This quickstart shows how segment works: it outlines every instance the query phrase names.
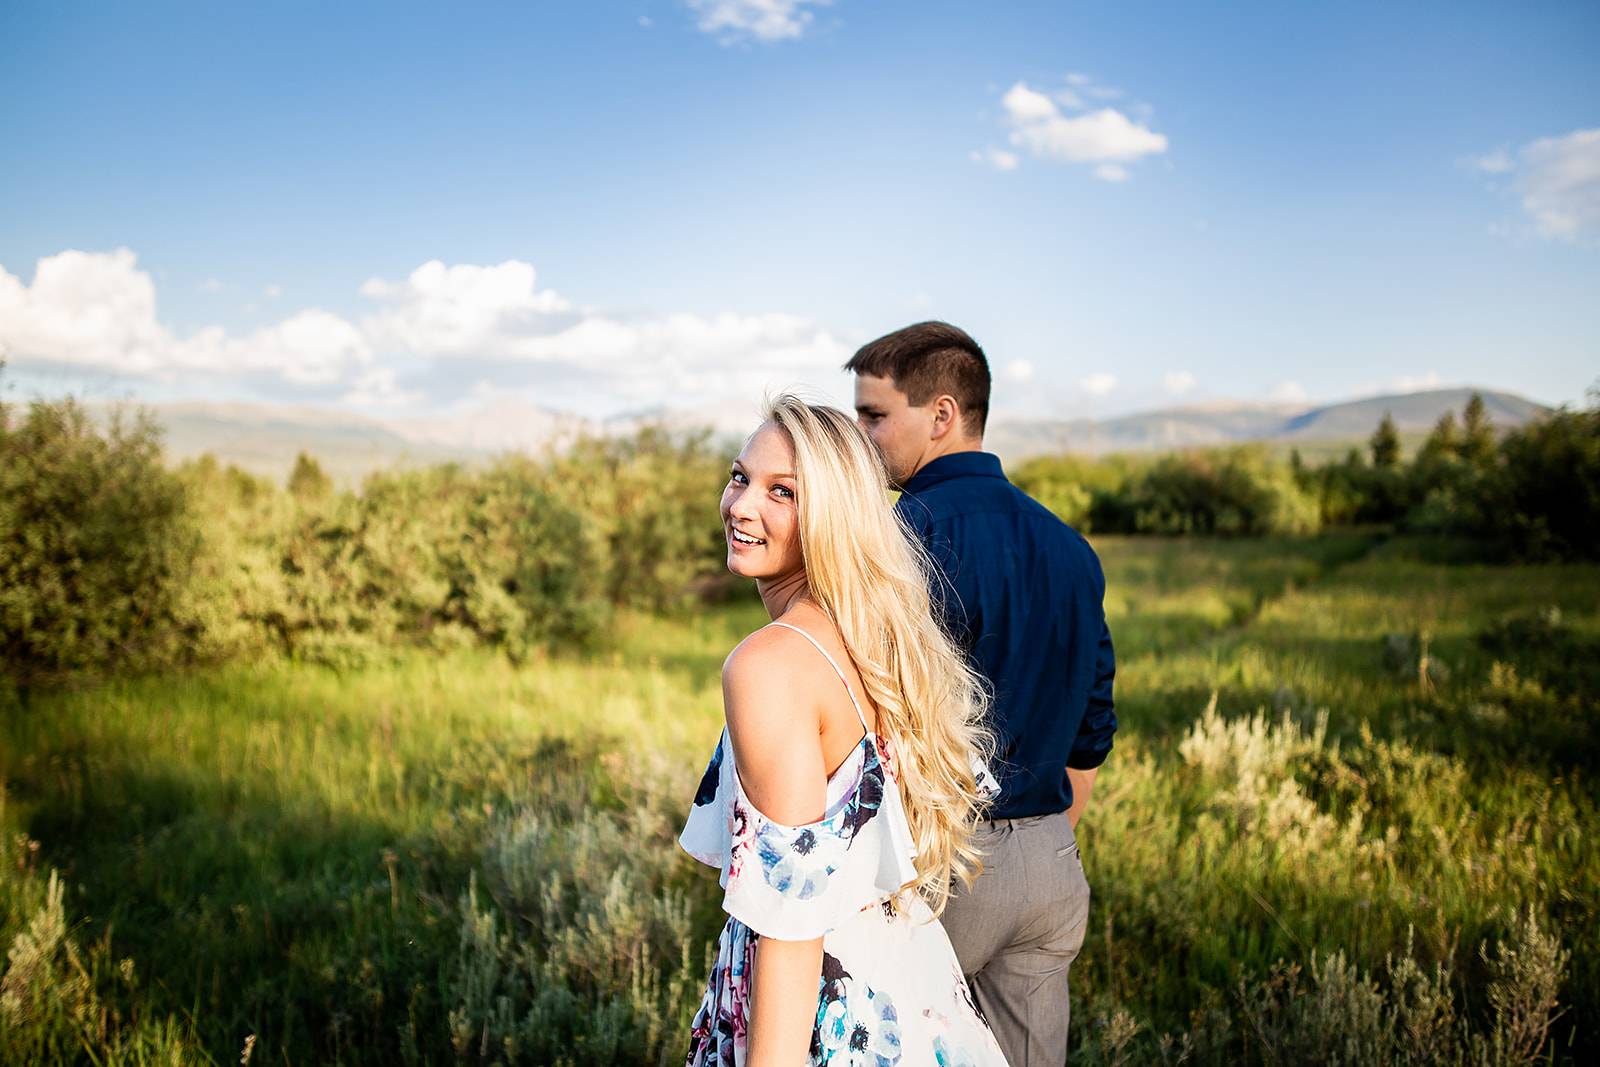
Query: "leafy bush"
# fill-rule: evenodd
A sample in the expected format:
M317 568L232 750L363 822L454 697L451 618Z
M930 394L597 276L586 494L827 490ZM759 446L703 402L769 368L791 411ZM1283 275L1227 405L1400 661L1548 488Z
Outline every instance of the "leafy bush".
M71 399L55 402L34 401L18 420L0 408L0 658L24 684L74 671L163 663L183 653L188 629L185 598L190 561L198 541L180 481L162 466L158 431L148 418L116 414L102 433L82 406Z
M482 471L453 466L374 473L358 492L338 491L313 457L301 453L285 489L206 457L170 471L162 465L159 434L149 418L116 416L103 432L76 401L35 402L15 426L0 407L0 651L15 682L120 668L150 668L273 651L316 662L350 666L408 645L439 648L482 643L520 658L536 648L584 643L603 631L614 606L675 609L712 590L722 572L723 544L715 505L725 459L702 436L647 429L630 438L581 440L568 452L541 460L508 455Z
M1204 452L1195 452L1161 458L1127 488L1114 516L1106 508L1096 515L1097 529L1113 529L1132 520L1125 532L1180 534L1261 535L1311 533L1319 527L1316 503L1299 488L1288 465L1271 459L1262 447L1242 447Z
M659 427L648 427L627 438L587 438L551 461L548 482L550 492L584 516L587 536L593 540L595 557L604 563L604 594L611 603L659 610L683 607L698 591L723 576L726 549L717 508L720 488L726 481L732 450L715 448L707 432L676 435Z
M1472 520L1479 535L1491 540L1516 559L1600 559L1600 440L1600 395L1596 400L1587 410L1562 411L1510 433L1501 443L1498 464L1484 481Z
M556 501L533 463L509 459L476 476L451 465L420 471L378 473L368 478L360 494L346 493L296 508L278 547L279 566L285 577L275 613L262 619L290 655L333 663L358 661L371 652L407 642L435 647L476 643L501 647L519 657L537 645L584 641L605 621L605 607L600 590L601 565L579 515Z

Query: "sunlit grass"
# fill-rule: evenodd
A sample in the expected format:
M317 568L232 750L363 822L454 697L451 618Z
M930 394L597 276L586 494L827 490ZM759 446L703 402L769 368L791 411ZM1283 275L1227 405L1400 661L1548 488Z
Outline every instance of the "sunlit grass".
M418 653L349 673L274 661L35 696L0 717L0 815L9 843L0 860L0 948L46 906L48 869L61 871L72 938L94 960L93 1004L119 1011L124 1042L236 1063L248 1038L255 1062L673 1062L719 918L714 878L677 854L671 840L720 724L719 668L729 648L765 618L750 596L684 619L624 616L600 649L512 663L488 652ZM1268 991L1275 960L1310 964L1340 950L1352 965L1378 974L1391 953L1452 967L1446 987L1477 1034L1495 1025L1489 990L1505 968L1492 947L1530 913L1572 953L1559 994L1571 1012L1556 1025L1560 1057L1590 1049L1600 1016L1600 869L1593 732L1548 723L1578 706L1554 681L1505 676L1477 636L1503 616L1553 606L1581 640L1600 634L1600 576L1593 567L1442 567L1409 558L1404 546L1355 535L1297 543L1099 539L1119 660L1117 695L1122 728L1081 834L1095 897L1090 939L1073 973L1080 1058L1157 1057L1159 1033L1212 1033L1208 1062L1251 1062L1265 1010L1238 990ZM1385 659L1386 636L1421 636L1449 672L1423 676L1416 661ZM72 1034L79 998L28 1024ZM134 982L117 976L121 958L133 959Z

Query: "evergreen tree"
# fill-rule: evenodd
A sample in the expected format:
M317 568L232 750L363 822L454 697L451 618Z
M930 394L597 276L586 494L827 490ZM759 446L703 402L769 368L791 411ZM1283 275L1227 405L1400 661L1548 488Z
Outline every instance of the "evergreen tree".
M1440 418L1419 451L1417 458L1417 463L1434 462L1456 458L1461 448L1461 439L1454 413L1448 409Z
M294 467L288 479L287 488L292 495L301 500L320 499L329 495L333 488L331 479L323 470L317 460L302 450L297 456Z
M1490 465L1496 450L1495 435L1481 394L1474 392L1463 411L1464 434L1460 447L1460 455L1473 467L1481 469Z
M1384 416L1370 441L1373 466L1378 469L1393 469L1398 466L1400 455L1400 442L1397 429L1390 413L1386 411Z

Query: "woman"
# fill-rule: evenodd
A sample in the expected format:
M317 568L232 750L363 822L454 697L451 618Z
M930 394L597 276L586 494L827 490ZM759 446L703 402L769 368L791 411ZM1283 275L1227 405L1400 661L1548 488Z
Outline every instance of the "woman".
M887 503L885 474L876 451L846 413L784 396L770 404L765 421L736 459L720 505L731 572L754 579L773 624L754 632L733 651L724 667L725 730L698 791L680 844L697 859L720 869L728 919L692 1034L688 1065L962 1065L1002 1067L1005 1059L975 1007L938 917L956 876L969 880L978 860L969 835L984 793L981 685L934 620L928 593L929 566Z

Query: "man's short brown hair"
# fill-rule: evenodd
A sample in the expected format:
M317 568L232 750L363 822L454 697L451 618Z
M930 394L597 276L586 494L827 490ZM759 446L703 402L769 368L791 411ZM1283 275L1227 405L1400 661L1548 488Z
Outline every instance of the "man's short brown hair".
M986 423L991 389L991 377L987 361L981 348L965 331L942 321L927 321L903 328L863 345L843 367L847 372L887 378L907 397L910 404L919 407L939 395L949 394L957 401L967 432L981 437Z

